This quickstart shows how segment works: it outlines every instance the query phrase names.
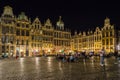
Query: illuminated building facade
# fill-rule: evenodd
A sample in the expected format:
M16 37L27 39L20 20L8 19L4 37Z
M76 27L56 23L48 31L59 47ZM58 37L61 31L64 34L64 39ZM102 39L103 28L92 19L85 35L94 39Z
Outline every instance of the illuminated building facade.
M10 53L7 55L12 55L12 53L15 53L16 45L16 41L15 43L16 39L15 41L16 35L15 28L16 30L15 25L15 17L12 11L12 8L8 6L7 6L3 8L5 9L4 10L2 16L1 14L0 23L0 42L1 40L0 45L0 53Z
M117 45L118 43L117 48L118 52L120 53L120 31L119 29L117 36Z
M104 27L100 29L99 27L95 27L97 28L93 31L90 31L81 33L81 31L78 35L76 31L74 36L72 36L71 43L71 49L75 51L82 51L80 52L84 51L88 52L93 51L97 54L102 48L104 48L107 54L108 53L117 51L118 40L116 39L118 39L118 35L115 34L118 34L118 30L116 30L115 26L110 24L110 19L108 18L107 17L104 21Z
M49 55L53 55L57 53L64 53L62 52L68 53L70 50L70 44L71 34L70 30L65 30L64 27L64 23L61 19L61 17L60 15L58 22L57 21L55 28L52 24L49 18L47 19L43 25L41 23L39 19L40 18L37 18L33 21L30 32L30 46L31 44L30 48L31 46L30 50L32 50L29 52L32 52L32 55L38 54L42 55L43 53L47 53Z
M9 6L5 6L2 14L0 18L0 54L4 53L8 53L9 56L18 54L21 56L28 56L41 55L44 53L48 54L49 55L54 55L57 53L68 53L74 51L84 51L88 52L93 51L96 53L97 53L103 48L105 49L107 53L111 52L120 51L120 33L119 29L116 29L115 26L110 24L110 19L108 18L107 17L104 21L104 25L102 28L98 27L97 26L95 30L90 30L86 32L79 32L79 35L76 31L75 33L72 37L71 35L71 31L70 30L65 28L64 25L64 21L63 23L62 18L60 15L58 20L54 26L49 18L42 24L38 17L35 18L32 23L31 19L26 16L24 12L17 16L14 15L13 12L12 8Z
M31 56L32 55L39 54L42 49L42 25L38 17L36 18L35 19L32 24L31 26L30 35L30 52L32 52Z
M110 19L108 18L106 18L104 22L104 27L102 29L102 47L108 52L115 52L116 51L117 39L117 35L116 37L117 31L115 30L115 26L110 24Z
M31 23L29 19L28 21L28 18L23 11L20 15L18 15L17 19L16 17L16 22L14 27L16 28L16 35L15 39L16 45L15 43L16 47L16 52L14 52L20 54L20 56L28 56L29 54L30 44L29 46L30 39L29 41L30 37L29 34L31 33L29 33L31 25L30 23Z
M20 56L30 56L39 55L45 53L51 55L55 55L55 54L60 52L61 53L68 53L70 50L70 44L71 34L70 30L64 28L64 23L61 18L61 15L58 20L55 27L50 20L51 19L47 19L44 24L42 24L37 16L32 23L31 19L26 16L24 12L23 12L19 15L16 17L13 13L13 11L11 7L9 6L5 6L3 12L3 13L0 19L0 54L4 53L8 53L9 56L13 55L14 57L17 53Z
M58 22L56 23L56 27L54 31L54 40L53 40L53 44L55 45L53 46L54 47L54 50L55 52L59 51L59 52L63 52L63 51L67 53L69 53L70 49L72 49L70 48L71 45L70 45L70 43L71 42L70 39L71 39L71 33L70 33L70 30L68 29L65 30L65 28L64 28L64 22L62 21L61 16L59 18ZM64 30L65 30L65 31Z

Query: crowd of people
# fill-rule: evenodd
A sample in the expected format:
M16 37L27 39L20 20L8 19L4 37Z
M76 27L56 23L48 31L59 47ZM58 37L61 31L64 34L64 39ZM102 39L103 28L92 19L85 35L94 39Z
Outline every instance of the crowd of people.
M85 53L87 52L79 52L81 53L75 52L74 54L70 53L69 54L69 55L64 54L66 53L61 53L56 55L56 59L63 62L79 62L80 59L83 59L85 61L87 59L92 59L90 60L95 61L94 57L97 56L99 56L100 61L100 65L103 66L105 65L105 63L104 59L107 58L112 57L110 56L115 56L116 60L117 63L119 61L120 63L119 59L120 61L120 56L118 52L106 54L105 50L103 49L97 54L97 55L93 53L95 52L92 52L92 51L87 54Z

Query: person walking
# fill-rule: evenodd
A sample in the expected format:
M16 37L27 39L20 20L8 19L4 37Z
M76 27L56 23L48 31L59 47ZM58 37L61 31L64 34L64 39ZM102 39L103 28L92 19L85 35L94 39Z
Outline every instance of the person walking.
M114 65L115 64L118 64L118 52L116 50L114 53L115 61Z

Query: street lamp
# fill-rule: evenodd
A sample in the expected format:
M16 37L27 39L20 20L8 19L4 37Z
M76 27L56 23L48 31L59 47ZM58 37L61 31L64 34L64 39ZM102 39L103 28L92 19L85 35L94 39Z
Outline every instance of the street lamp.
M42 40L40 43L40 47L41 49L40 48L41 56L43 54L42 45Z
M6 51L5 45L6 41L6 33L4 33L4 54Z

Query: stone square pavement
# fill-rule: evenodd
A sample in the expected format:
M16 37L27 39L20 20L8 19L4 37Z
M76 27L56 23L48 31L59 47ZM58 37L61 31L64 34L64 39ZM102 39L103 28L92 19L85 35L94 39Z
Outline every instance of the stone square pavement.
M105 66L100 66L99 58L96 58L94 62L92 60L88 59L85 61L81 59L79 62L72 63L57 61L55 57L24 57L26 58L13 59L15 58L4 59L0 59L0 80L120 80L120 65L119 63L115 64L116 60L113 58L109 58L105 59Z

